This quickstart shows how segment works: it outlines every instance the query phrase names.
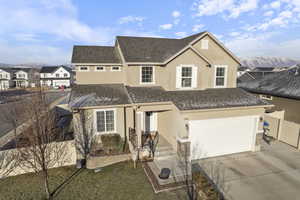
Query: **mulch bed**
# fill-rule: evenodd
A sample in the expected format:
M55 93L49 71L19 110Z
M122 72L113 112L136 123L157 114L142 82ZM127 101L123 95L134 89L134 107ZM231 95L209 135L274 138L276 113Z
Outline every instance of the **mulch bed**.
M164 191L168 191L172 190L179 189L186 187L186 183L184 182L177 182L168 184L160 185L156 177L153 173L147 162L143 162L142 166L143 166L145 173L149 180L152 186L155 193L159 193Z

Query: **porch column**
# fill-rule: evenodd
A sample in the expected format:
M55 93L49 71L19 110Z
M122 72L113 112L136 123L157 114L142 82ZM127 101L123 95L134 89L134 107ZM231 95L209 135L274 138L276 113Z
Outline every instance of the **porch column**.
M137 139L138 147L141 147L142 143L142 137L143 123L143 119L144 113L142 112L138 112L140 111L136 112L136 129Z

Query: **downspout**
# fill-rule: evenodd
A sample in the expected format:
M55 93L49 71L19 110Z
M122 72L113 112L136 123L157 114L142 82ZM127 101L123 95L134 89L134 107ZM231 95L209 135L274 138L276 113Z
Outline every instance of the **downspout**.
M126 112L126 108L125 106L123 111L124 117L124 135L125 141L123 147L123 152L125 152L125 150L127 142L127 123Z

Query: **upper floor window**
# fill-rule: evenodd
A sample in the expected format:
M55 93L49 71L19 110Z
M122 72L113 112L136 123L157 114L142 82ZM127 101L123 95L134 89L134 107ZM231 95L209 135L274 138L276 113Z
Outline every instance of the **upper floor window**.
M59 74L55 74L57 79L58 78L59 78L60 75Z
M68 77L68 74L66 73L64 73L64 77Z
M201 49L208 49L209 45L209 40L206 39L202 39L201 42Z
M109 132L114 132L116 131L115 126L115 121L116 117L115 110L111 109L106 109L108 110L96 110L95 113L95 119L96 129L98 133Z
M121 71L121 67L117 66L113 66L111 69L111 71Z
M25 74L18 74L18 78L25 78Z
M145 84L149 83L148 84L154 83L154 67L152 66L142 66L141 69L141 83L147 83Z
M105 71L105 68L102 66L96 66L95 69L97 71Z
M86 66L80 66L79 69L79 71L89 71L89 68Z
M176 78L176 88L186 89L189 88L196 88L197 86L197 67L193 65L182 65L177 67Z
M226 80L227 66L216 66L215 69L215 87L226 87Z

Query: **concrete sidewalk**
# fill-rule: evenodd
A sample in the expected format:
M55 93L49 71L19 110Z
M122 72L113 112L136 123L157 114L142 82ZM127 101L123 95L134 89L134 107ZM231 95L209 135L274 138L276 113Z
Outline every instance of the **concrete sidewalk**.
M244 153L216 158L209 159L199 162L201 166L205 162L204 166L209 166L209 162L214 163L212 162L218 161L225 171L225 183L228 190L227 195L229 199L238 200L300 200L300 152L292 147L280 142L276 141L270 145L262 144L262 151L258 152L254 152Z

